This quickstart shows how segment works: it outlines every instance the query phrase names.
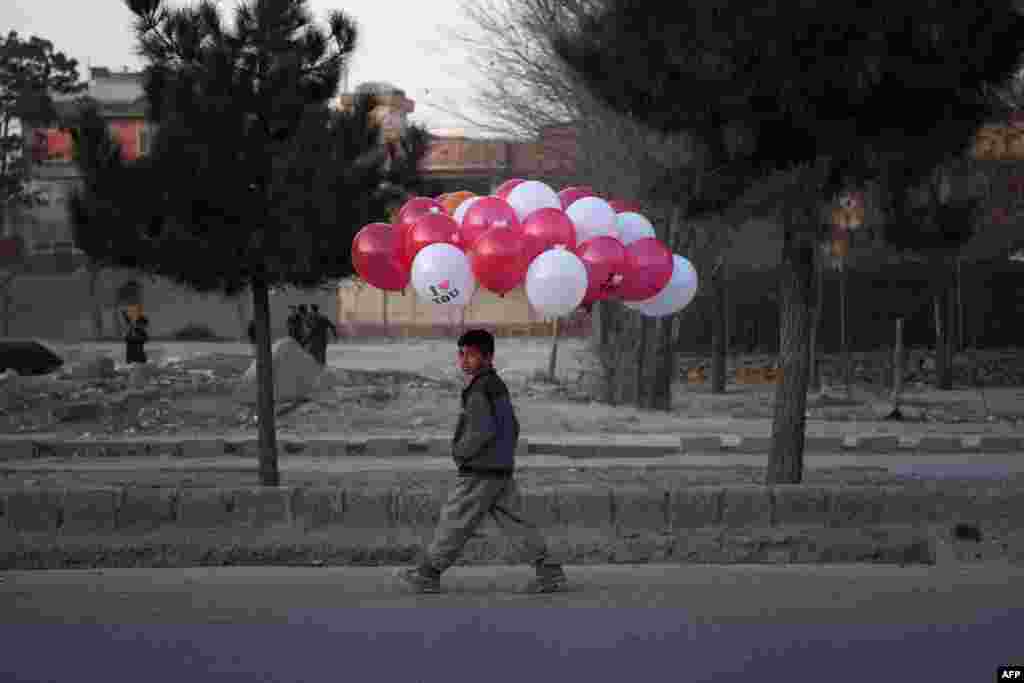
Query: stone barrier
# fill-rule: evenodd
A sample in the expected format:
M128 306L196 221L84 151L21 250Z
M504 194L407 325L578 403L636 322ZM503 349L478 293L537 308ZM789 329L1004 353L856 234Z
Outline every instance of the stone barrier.
M631 486L614 488L579 485L538 490L521 489L522 501L528 516L543 528L578 527L615 535L634 530L692 529L719 526L732 528L790 526L837 527L916 524L990 520L1024 526L1024 493L979 486L956 495L921 487L869 486L700 486L671 489ZM306 530L338 528L369 529L430 528L436 524L445 492L437 490L393 491L287 486L269 487L148 489L136 487L86 487L63 490L34 487L10 488L0 492L0 527L13 532L58 532L65 535L120 530L146 530L168 527L187 529L251 529L284 528Z
M68 440L17 438L0 438L0 461L21 461L37 458L69 458L98 459L110 457L210 458L228 456L254 459L258 454L258 442L255 438L233 439L180 439ZM728 453L767 454L771 449L771 437L723 434L702 436L684 436L661 443L639 440L635 442L601 439L548 440L526 436L519 441L517 455L546 454L577 458L646 458L683 455L712 455ZM1011 436L945 435L902 437L891 435L866 434L829 437L806 436L805 454L895 454L1010 453L1024 451L1024 437ZM402 437L373 437L364 439L308 438L283 437L278 443L281 456L343 457L357 455L387 458L404 457L411 454L444 457L450 456L450 437L430 436L417 439Z

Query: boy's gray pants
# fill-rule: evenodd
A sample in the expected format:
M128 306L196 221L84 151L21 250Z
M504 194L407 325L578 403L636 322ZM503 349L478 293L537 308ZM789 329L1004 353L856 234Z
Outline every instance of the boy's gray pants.
M473 535L488 514L493 518L504 535L515 540L522 551L522 559L532 565L548 564L548 550L547 545L537 526L524 518L518 488L513 478L492 478L468 475L459 475L454 488L440 511L440 519L432 542L427 549L425 564L443 572L455 563L466 543Z

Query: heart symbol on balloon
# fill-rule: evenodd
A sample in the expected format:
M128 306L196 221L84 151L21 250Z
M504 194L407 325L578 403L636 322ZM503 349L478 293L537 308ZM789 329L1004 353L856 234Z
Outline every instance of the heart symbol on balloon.
M443 290L447 290L449 287L449 280L445 280L439 283L439 288Z

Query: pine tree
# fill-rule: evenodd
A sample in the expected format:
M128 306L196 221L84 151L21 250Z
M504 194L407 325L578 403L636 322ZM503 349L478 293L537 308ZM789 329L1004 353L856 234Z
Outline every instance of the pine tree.
M815 251L823 236L823 208L841 190L871 181L885 190L886 240L899 249L937 248L962 242L974 206L966 199L936 208L937 216L916 217L911 197L937 166L961 155L993 108L989 88L1005 83L1018 68L1023 19L1011 0L956 3L940 0L911 0L898 4L867 0L808 0L751 3L747 0L695 0L667 3L610 0L592 5L577 26L561 31L552 43L556 51L586 82L591 91L610 106L663 131L686 131L696 136L710 152L715 168L711 201L692 202L689 210L758 212L780 218L784 234L781 277L781 355L784 376L776 394L769 483L800 483L802 474Z
M77 128L78 148L86 182L71 208L79 247L103 265L140 269L204 291L235 295L252 288L257 352L260 480L265 485L278 485L269 314L269 290L286 285L312 288L353 274L350 253L353 236L365 224L379 219L402 186L415 186L429 137L423 129L412 126L402 141L403 156L389 164L378 142L378 131L367 115L377 103L372 95L359 98L352 110L338 111L328 106L356 44L357 25L340 11L329 14L329 33L317 28L304 0L253 0L236 8L233 28L225 26L214 3L206 0L194 8L168 10L157 0L129 0L146 66L143 79L149 118L158 126L151 153L131 164L121 160L97 111L85 110Z

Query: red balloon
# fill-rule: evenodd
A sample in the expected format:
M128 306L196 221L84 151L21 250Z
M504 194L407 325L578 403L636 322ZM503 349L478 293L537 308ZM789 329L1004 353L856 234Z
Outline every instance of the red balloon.
M583 302L596 301L616 296L627 273L628 261L626 248L620 241L611 236L603 235L588 240L578 245L574 251L584 264L588 275L588 288Z
M399 224L409 224L414 222L418 217L427 213L432 213L431 208L436 208L435 212L446 213L444 206L440 201L427 197L413 197L403 205L398 214L396 222Z
M515 179L510 179L504 182L495 190L494 195L495 196L505 200L514 187L524 182L524 179L514 178Z
M419 251L430 244L441 243L459 244L459 229L453 218L444 213L429 213L421 216L409 227L405 234L402 256L402 261L406 269L411 269L412 263Z
M531 213L520 226L520 232L522 236L527 254L527 264L544 251L560 244L572 251L576 246L576 239L575 226L565 213L561 210L549 207L545 207Z
M636 202L631 200L613 199L608 202L611 207L618 213L633 212L638 213L642 213L642 207Z
M528 263L523 243L516 231L505 228L495 227L477 239L469 254L469 258L473 272L481 286L490 291L502 295L520 285L524 281Z
M561 202L562 210L567 210L572 203L578 199L589 196L595 196L590 187L567 187L559 192L558 196Z
M661 242L655 238L641 238L626 246L627 258L626 272L617 296L626 301L641 301L656 296L672 277L674 262L672 252Z
M461 235L461 244L465 250L471 249L476 240L492 228L509 228L518 233L519 222L514 209L502 199L495 197L484 197L474 202L464 214L460 229Z
M352 263L360 277L374 287L388 291L400 291L409 285L410 273L399 257L399 232L395 227L385 223L372 223L361 229L354 238L352 248Z

